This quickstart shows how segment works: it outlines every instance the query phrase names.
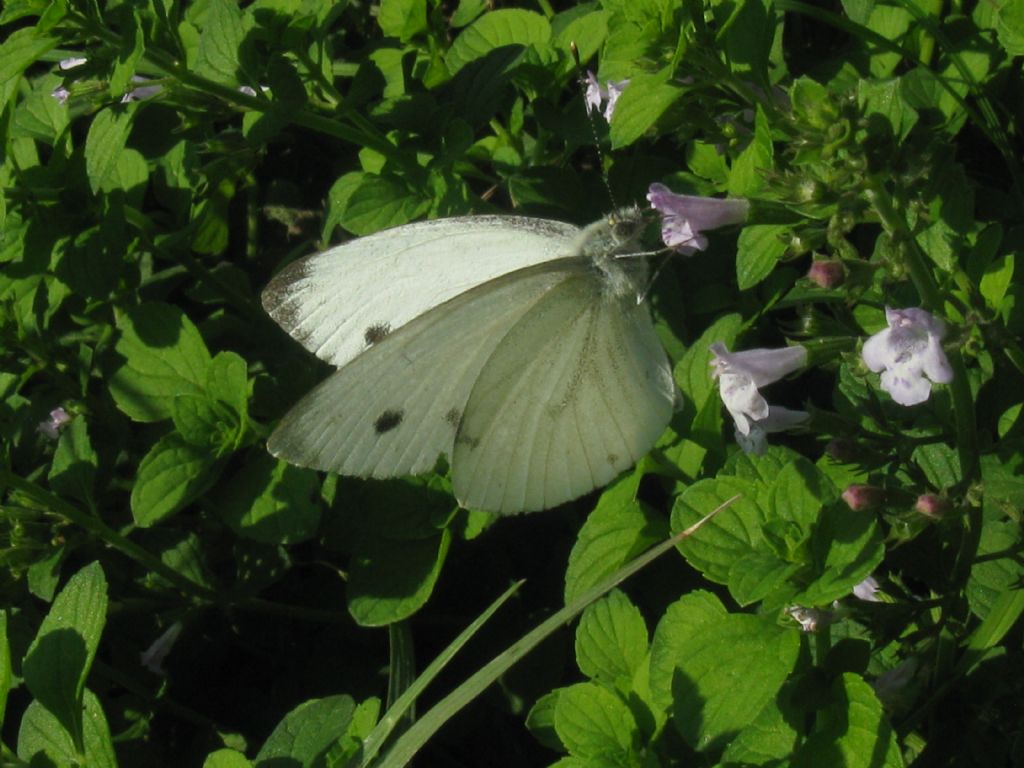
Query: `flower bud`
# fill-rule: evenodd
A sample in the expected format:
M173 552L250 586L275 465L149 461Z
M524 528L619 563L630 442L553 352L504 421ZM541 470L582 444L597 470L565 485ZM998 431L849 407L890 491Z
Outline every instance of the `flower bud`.
M841 261L837 260L817 260L812 263L807 275L808 279L823 289L832 289L842 285L845 280L845 269Z
M852 511L865 511L881 505L885 499L885 493L884 489L864 484L852 484L840 495Z
M935 494L922 494L918 498L914 508L919 513L927 517L934 519L941 519L950 511L952 507L949 501Z

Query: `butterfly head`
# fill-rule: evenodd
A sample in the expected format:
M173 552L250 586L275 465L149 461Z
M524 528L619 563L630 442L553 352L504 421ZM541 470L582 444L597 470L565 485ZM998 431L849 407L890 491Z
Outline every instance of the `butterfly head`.
M642 210L636 206L629 206L620 208L610 213L606 218L607 227L613 241L618 248L631 245L639 240L641 234L646 226L645 216Z

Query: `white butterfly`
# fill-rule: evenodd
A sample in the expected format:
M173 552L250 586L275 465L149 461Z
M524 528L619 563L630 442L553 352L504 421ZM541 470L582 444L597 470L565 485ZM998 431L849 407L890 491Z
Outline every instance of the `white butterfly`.
M506 514L549 508L605 485L650 450L671 418L677 394L667 357L657 338L643 294L648 280L645 259L629 253L643 227L640 211L627 208L585 228L537 218L494 216L459 217L409 224L363 237L294 263L277 275L263 292L263 306L286 331L317 356L340 368L293 407L268 440L269 452L291 463L351 476L383 478L423 473L434 468L440 453L449 457L454 492L461 506Z

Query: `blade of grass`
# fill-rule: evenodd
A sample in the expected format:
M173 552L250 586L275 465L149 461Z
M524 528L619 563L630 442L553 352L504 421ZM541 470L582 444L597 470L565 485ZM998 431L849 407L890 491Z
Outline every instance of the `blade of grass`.
M421 675L405 688L386 711L379 722L363 742L363 749L356 762L349 765L367 765L376 756L384 742L389 737L423 691L447 665L455 655L497 610L515 594L524 582L520 581L514 584L493 602L426 667Z
M738 499L738 495L731 498L690 527L649 550L554 614L525 635L468 679L431 709L399 738L378 764L378 768L400 768L406 765L422 747L445 723L465 706L476 698L503 673L520 660L552 633L568 623L592 603L697 530L707 521Z

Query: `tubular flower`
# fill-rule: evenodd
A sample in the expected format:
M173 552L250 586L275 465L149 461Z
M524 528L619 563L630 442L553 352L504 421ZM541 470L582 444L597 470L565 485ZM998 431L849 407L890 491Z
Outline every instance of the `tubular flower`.
M750 435L753 426L757 426L764 432L778 431L795 425L807 417L806 413L770 406L760 393L759 388L775 382L806 364L807 354L805 347L797 346L775 349L757 349L730 353L723 343L713 343L710 348L715 359L711 361L714 376L718 379L721 398L732 416L738 433L744 436ZM798 420L796 414L802 415Z
M870 337L863 346L862 359L871 371L881 374L881 385L899 405L910 406L925 402L930 395L932 383L949 383L953 377L952 369L941 346L941 341L947 332L945 324L924 310L916 308L892 309L886 307L886 316L888 327Z
M708 240L703 231L744 222L749 214L749 202L743 199L724 199L676 194L661 184L655 183L650 185L647 196L652 207L662 215L662 238L665 245L687 256L707 248Z

